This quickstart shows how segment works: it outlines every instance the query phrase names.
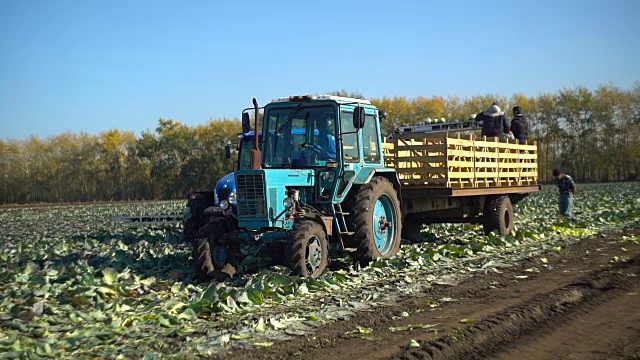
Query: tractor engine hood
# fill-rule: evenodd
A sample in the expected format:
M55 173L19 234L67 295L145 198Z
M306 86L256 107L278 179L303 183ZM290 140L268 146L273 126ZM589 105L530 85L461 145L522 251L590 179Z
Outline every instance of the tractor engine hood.
M286 187L314 187L314 169L269 169L267 170L243 170L235 172L235 177L237 196L237 208L238 226L253 230L258 230L265 227L288 228L288 223L284 216L285 209L283 202L286 196Z

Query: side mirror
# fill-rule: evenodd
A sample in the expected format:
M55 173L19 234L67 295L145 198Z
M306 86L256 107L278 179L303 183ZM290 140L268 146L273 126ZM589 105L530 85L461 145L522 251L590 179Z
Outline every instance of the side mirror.
M242 131L244 134L248 133L251 129L251 122L249 113L246 112L242 114Z
M385 111L379 110L379 119L382 121L386 119L387 117L387 113Z
M362 107L357 107L354 109L353 120L353 125L355 129L360 129L364 127L365 117L365 109Z
M227 159L231 158L231 144L229 140L225 146L225 158Z

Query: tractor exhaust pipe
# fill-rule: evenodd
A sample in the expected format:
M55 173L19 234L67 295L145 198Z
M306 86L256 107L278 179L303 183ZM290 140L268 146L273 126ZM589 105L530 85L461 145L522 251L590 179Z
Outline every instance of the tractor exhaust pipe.
M258 122L259 116L259 107L256 98L252 99L255 111L255 124L254 128L255 134L255 145L251 152L251 169L261 169L261 156L262 158L261 152L259 148L259 133Z

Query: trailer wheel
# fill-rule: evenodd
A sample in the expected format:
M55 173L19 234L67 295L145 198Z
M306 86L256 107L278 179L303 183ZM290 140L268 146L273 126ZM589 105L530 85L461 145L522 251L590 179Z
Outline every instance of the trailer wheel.
M288 266L294 274L306 277L317 277L324 271L328 264L328 241L324 229L316 222L308 220L304 220L295 224L285 248L285 254Z
M202 281L206 281L210 280L215 270L221 270L227 265L227 258L229 243L222 237L231 231L231 224L226 218L214 216L209 218L209 221L206 225L199 229L193 241L192 253L194 274L196 278Z
M383 177L373 177L370 182L360 187L355 197L353 208L349 209L351 213L351 227L355 233L354 238L356 247L355 258L365 267L369 262L378 258L387 259L393 257L398 253L401 241L402 225L399 219L401 212L397 193L390 181Z
M484 206L483 215L483 227L484 233L488 235L490 233L497 230L502 235L508 235L514 228L514 219L513 208L509 197L505 195L487 199Z

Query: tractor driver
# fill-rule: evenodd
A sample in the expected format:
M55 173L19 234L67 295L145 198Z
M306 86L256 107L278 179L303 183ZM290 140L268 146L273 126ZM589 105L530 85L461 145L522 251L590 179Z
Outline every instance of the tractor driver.
M329 119L324 117L317 120L315 124L319 134L316 137L316 143L321 151L318 155L318 159L323 160L329 160L336 161L336 141L334 136L330 132L328 126L331 119Z

